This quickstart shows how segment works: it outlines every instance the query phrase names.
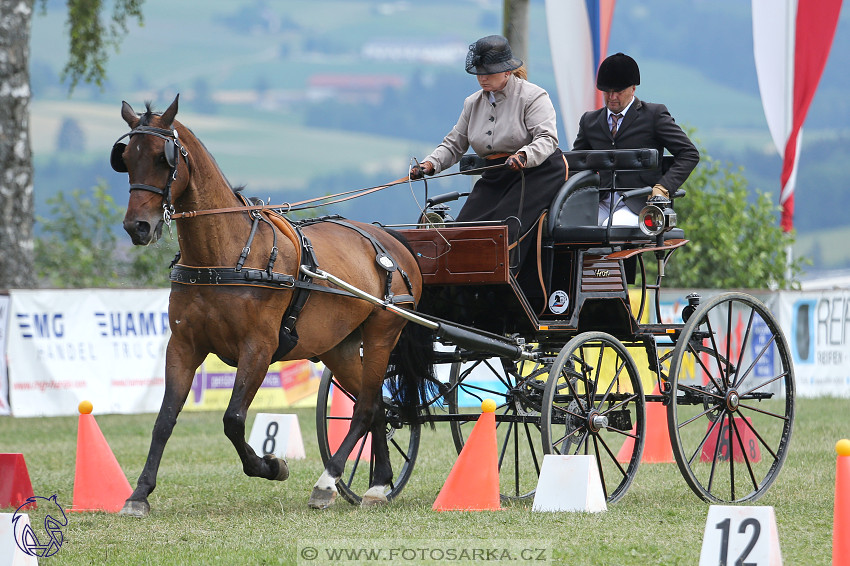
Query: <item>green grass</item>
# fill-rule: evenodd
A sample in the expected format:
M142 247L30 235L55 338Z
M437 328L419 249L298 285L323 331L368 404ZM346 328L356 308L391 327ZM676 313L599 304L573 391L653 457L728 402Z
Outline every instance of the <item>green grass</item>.
M280 484L243 476L235 451L223 435L220 413L184 413L166 449L155 492L151 495L152 515L141 520L104 513L71 514L64 545L54 559L57 564L296 564L298 546L318 541L335 548L401 540L422 546L477 540L482 545L547 548L553 563L577 565L697 564L709 506L690 492L675 464L643 464L631 489L622 500L601 514L561 513L531 513L531 500L512 504L500 512L432 512L431 507L456 457L447 426L441 425L436 431L424 430L413 476L405 490L387 507L361 510L340 499L333 508L322 512L306 508L311 488L323 468L315 441L315 422L313 410L297 410L308 458L290 462L291 478ZM782 554L786 564L830 564L835 470L834 442L850 435L846 418L848 399L798 399L796 424L790 454L777 482L757 504L775 507ZM36 495L55 495L66 508L72 501L77 427L75 418L0 418L0 451L24 453ZM98 424L133 485L146 458L154 414L125 416L97 415Z

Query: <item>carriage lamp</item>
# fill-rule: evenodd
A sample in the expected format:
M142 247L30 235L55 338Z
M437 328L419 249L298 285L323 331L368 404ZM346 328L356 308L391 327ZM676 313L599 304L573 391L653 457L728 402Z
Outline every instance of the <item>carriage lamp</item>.
M676 226L677 216L675 212L670 206L670 200L662 196L658 195L650 198L647 202L646 206L640 211L638 224L642 232L650 236L656 236L673 228Z

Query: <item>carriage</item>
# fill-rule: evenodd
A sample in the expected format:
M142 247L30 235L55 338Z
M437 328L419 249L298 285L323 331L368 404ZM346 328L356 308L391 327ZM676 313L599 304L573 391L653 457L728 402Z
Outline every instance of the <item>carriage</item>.
M413 473L423 425L435 421L448 422L456 449L461 450L486 398L495 399L501 495L518 500L534 494L544 454L593 455L608 502L622 498L635 477L644 449L649 414L665 413L673 455L688 485L703 500L734 503L759 499L775 480L787 456L794 419L794 377L789 348L776 319L762 303L745 293L725 293L705 299L689 294L681 311L662 304L659 285L670 256L688 241L675 224L675 201L650 203L641 214L639 227L596 226L601 195L599 172L656 168L661 158L654 149L566 152L571 174L527 237L534 239L535 259L518 269L506 222L453 223L446 203L457 194L432 198L418 223L393 230L338 218L288 222L282 209L241 198L193 132L176 121L177 98L164 113L137 113L125 101L120 114L131 129L114 144L110 160L114 170L129 173L130 197L123 225L137 246L156 240L164 225L176 220L181 252L172 264L169 309L171 336L166 353L165 390L146 463L121 513L145 517L163 453L201 361L212 352L237 367L233 391L222 422L247 475L282 481L289 477L288 463L270 454L258 455L245 441L246 414L272 360L312 358L325 362L316 413L319 447L325 466L308 504L327 508L340 492L350 503L381 504L400 494ZM348 395L355 404L351 418L331 412L331 395ZM341 423L349 425L340 444L332 443L330 430ZM616 188L624 195L649 194L650 188ZM441 378L429 386L425 370L435 365ZM362 459L371 436L371 456ZM427 352L427 364L414 353Z
M743 293L723 293L704 300L695 292L686 297L674 323L664 319L660 292L665 266L675 250L687 243L682 230L675 227L674 202L685 194L681 189L669 204L651 205L640 216L641 227L596 225L600 170L622 171L658 167L659 155L655 149L566 152L571 175L528 236L537 238L537 263L524 266L524 284L512 270L506 222L455 224L445 203L459 197L457 192L430 198L418 225L399 227L415 251L425 284L422 302L436 318L464 328L438 335L435 354L446 389L433 402L432 420L448 422L458 453L477 418L483 398L495 399L502 499L533 497L544 454L593 455L608 503L622 498L637 474L647 433L647 410L664 411L674 458L686 482L702 500L732 504L761 498L776 478L786 457L794 419L794 377L789 349L774 315L754 297ZM385 395L387 436L398 475L386 496L391 499L403 489L414 469L423 421L405 422ZM320 384L317 417L320 452L326 460L332 454L327 430L344 417L330 413L329 395L334 388L348 395L327 369ZM369 483L369 464L355 459L339 487L345 498L355 504ZM646 189L622 190L628 195L650 192Z

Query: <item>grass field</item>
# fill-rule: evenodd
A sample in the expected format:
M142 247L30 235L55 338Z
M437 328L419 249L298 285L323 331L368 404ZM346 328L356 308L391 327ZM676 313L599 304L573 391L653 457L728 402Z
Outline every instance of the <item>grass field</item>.
M307 509L307 497L323 466L316 446L314 411L298 410L308 459L289 462L292 475L287 482L275 483L243 476L236 453L223 434L220 413L184 413L166 450L155 491L151 497L152 515L141 520L104 513L71 513L63 547L43 564L322 564L322 557L312 562L298 557L298 550L317 542L331 548L365 547L376 541L379 548L400 541L422 548L475 544L482 547L545 548L547 563L577 565L698 564L708 506L688 489L675 464L643 464L628 494L604 513L531 513L531 500L510 504L502 512L435 512L430 509L456 457L447 425L424 431L413 477L403 492L388 507L357 509L341 499L328 511ZM789 457L776 483L756 505L774 506L784 564L830 564L835 474L835 441L850 434L847 416L850 399L798 399L796 424ZM55 494L66 508L72 504L77 424L75 418L33 418L0 418L0 452L24 453L35 493L45 497ZM96 415L98 424L133 486L146 456L154 414L128 416ZM394 563L422 563L398 559ZM351 564L378 563L365 560Z

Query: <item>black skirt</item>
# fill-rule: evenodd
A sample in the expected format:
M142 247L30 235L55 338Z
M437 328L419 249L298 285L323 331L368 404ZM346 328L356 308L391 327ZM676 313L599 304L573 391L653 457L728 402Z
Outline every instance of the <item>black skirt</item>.
M567 174L567 166L560 149L556 149L551 155L538 166L517 171L499 168L485 171L482 176L475 184L472 191L456 218L458 222L481 221L506 221L509 228L509 240L511 244L523 237L517 253L512 253L512 269L515 273L533 251L532 243L536 242L536 233L527 233L536 226L541 213L549 207L555 194L566 182ZM500 160L494 160L491 164L497 164Z

